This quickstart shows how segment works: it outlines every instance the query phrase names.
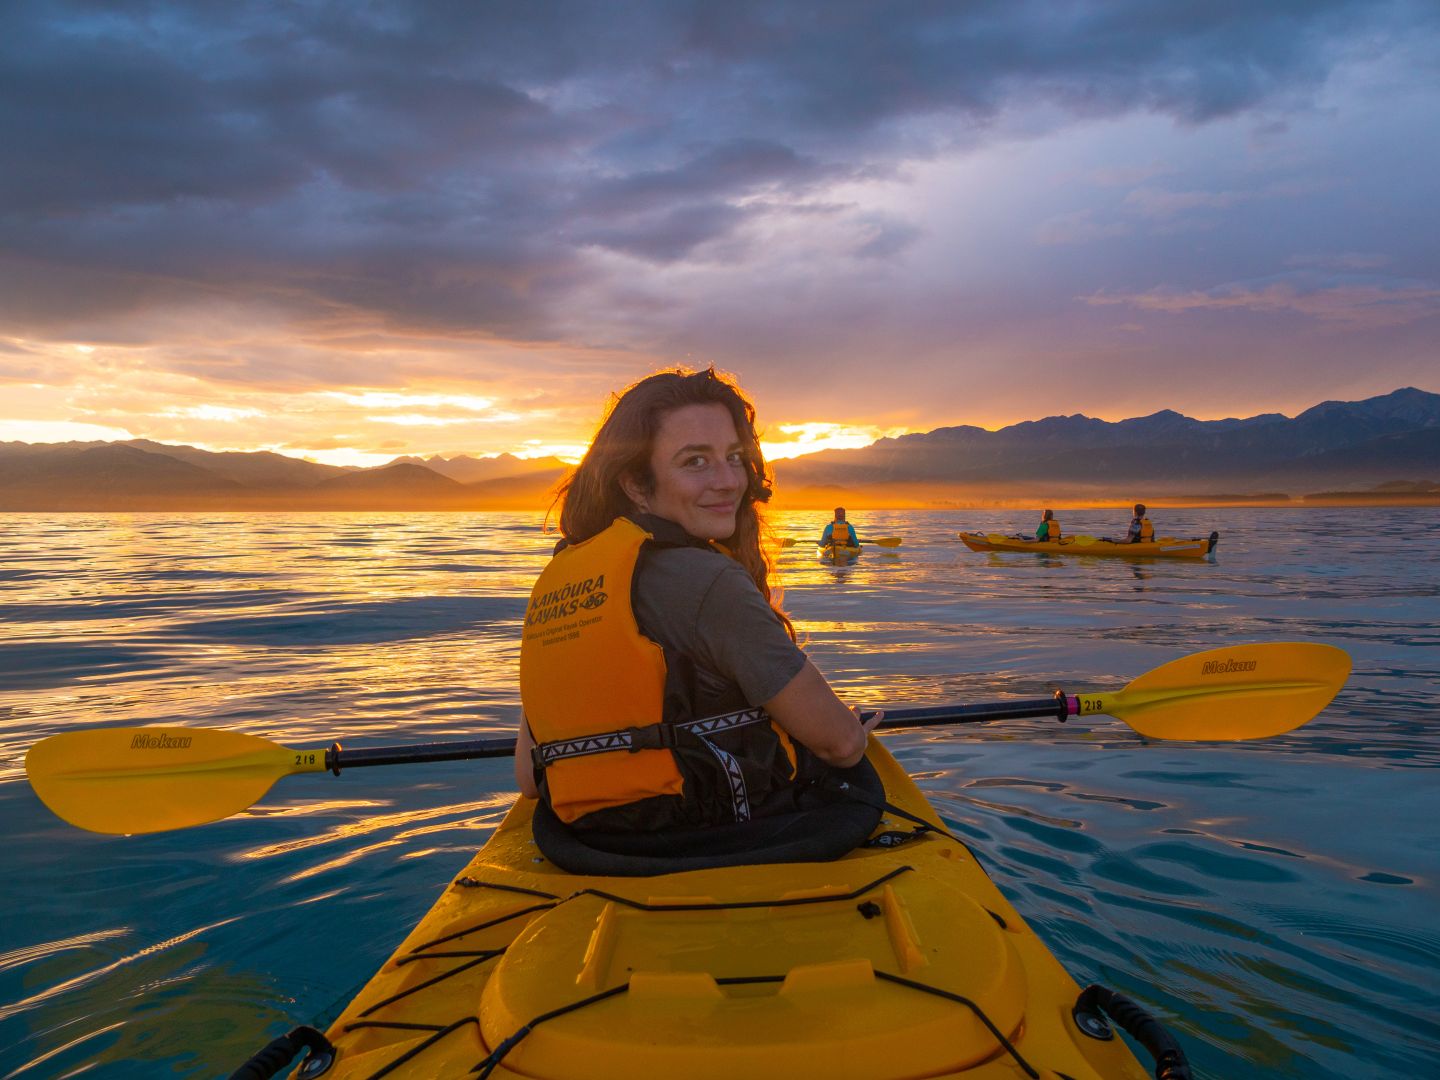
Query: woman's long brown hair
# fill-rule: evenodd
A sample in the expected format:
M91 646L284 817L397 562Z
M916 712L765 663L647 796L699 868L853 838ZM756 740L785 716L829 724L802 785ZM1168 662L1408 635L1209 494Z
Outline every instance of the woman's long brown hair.
M726 551L745 568L794 639L794 631L768 581L771 566L762 538L762 520L757 504L770 500L774 482L767 470L754 425L755 409L734 380L709 368L699 371L678 369L654 373L612 398L606 416L578 467L561 483L555 502L560 506L559 529L569 543L586 541L610 526L617 517L636 512L620 481L630 475L644 490L652 490L655 482L651 461L654 440L665 414L689 405L720 404L730 413L740 440L748 480L737 510L735 533L722 542Z

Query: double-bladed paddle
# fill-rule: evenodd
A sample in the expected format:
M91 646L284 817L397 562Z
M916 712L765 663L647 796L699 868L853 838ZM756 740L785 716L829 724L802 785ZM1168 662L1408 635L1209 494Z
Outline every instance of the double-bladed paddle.
M860 546L874 546L892 548L901 546L903 537L883 537L881 538L868 538L859 540ZM801 542L791 537L784 537L779 539L779 545L783 548L795 546Z
M893 548L901 546L902 542L902 537L881 537L877 538L863 538L859 541L862 546L874 546L888 548Z
M216 729L177 727L95 729L58 734L37 742L26 755L26 768L33 789L60 818L89 831L118 834L164 831L223 819L252 806L283 776L369 766L513 756L516 742L511 737L361 749L291 749L257 736ZM1336 647L1304 643L1248 644L1202 652L1163 664L1116 691L1057 692L1050 698L982 704L887 709L879 727L884 730L1034 717L1113 716L1148 738L1202 741L1241 740L1271 736L1297 728L1318 714L1334 697L1350 672L1350 656Z

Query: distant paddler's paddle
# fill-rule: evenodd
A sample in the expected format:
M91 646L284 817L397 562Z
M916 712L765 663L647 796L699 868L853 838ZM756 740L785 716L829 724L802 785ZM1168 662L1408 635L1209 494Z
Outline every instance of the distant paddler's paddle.
M862 539L858 542L863 546L868 545L891 548L902 546L903 537L885 537L879 538ZM779 546L783 548L793 547L799 542L795 538L789 537L779 538Z
M369 766L513 756L515 740L505 738L358 749L291 749L256 736L202 727L103 728L55 735L36 743L26 756L26 770L36 794L62 819L90 831L118 834L164 831L222 819L250 807L283 776ZM1063 693L1036 700L886 710L880 728L889 729L985 722L1011 718L1110 715L1150 738L1201 741L1243 740L1277 735L1307 723L1332 700L1350 672L1350 659L1343 650L1320 644L1272 643L1234 646L1190 655L1156 668L1117 691Z

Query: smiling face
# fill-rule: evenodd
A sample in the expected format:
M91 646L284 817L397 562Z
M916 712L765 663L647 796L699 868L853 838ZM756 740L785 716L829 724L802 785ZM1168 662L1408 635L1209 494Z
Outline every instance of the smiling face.
M626 494L639 510L673 521L697 539L723 540L735 533L737 512L748 481L743 448L730 412L721 404L696 404L673 409L663 417L653 442L650 463L654 484L647 490L636 476L621 480Z

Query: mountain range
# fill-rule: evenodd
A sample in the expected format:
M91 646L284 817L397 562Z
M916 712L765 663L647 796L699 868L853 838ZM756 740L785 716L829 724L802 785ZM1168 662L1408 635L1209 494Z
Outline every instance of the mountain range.
M783 485L848 494L857 505L873 504L887 492L906 503L925 491L971 501L1159 501L1163 499L1237 501L1328 491L1365 492L1380 488L1393 494L1434 492L1440 487L1440 394L1407 388L1357 402L1326 401L1290 419L1278 413L1203 422L1169 410L1113 423L1076 414L1023 422L994 431L971 426L945 427L925 433L882 439L862 449L826 451L780 463L776 470Z
M556 457L522 459L506 453L489 459L462 455L424 459L401 457L378 468L362 469L325 465L270 452L214 452L138 439L119 442L74 442L55 444L0 443L0 510L319 510L532 509L549 504L545 492L553 488L568 467Z
M1114 423L1074 414L1023 422L994 431L963 425L881 440L862 449L820 452L776 463L777 483L783 506L935 506L995 503L1044 503L1286 500L1290 495L1322 492L1352 500L1429 501L1440 499L1440 394L1406 388L1358 402L1325 401L1291 419L1277 413L1202 422L1170 410ZM0 510L314 510L541 509L548 506L567 466L557 458L401 457L378 468L360 469L324 465L269 452L215 452L140 440L46 444L0 442Z

